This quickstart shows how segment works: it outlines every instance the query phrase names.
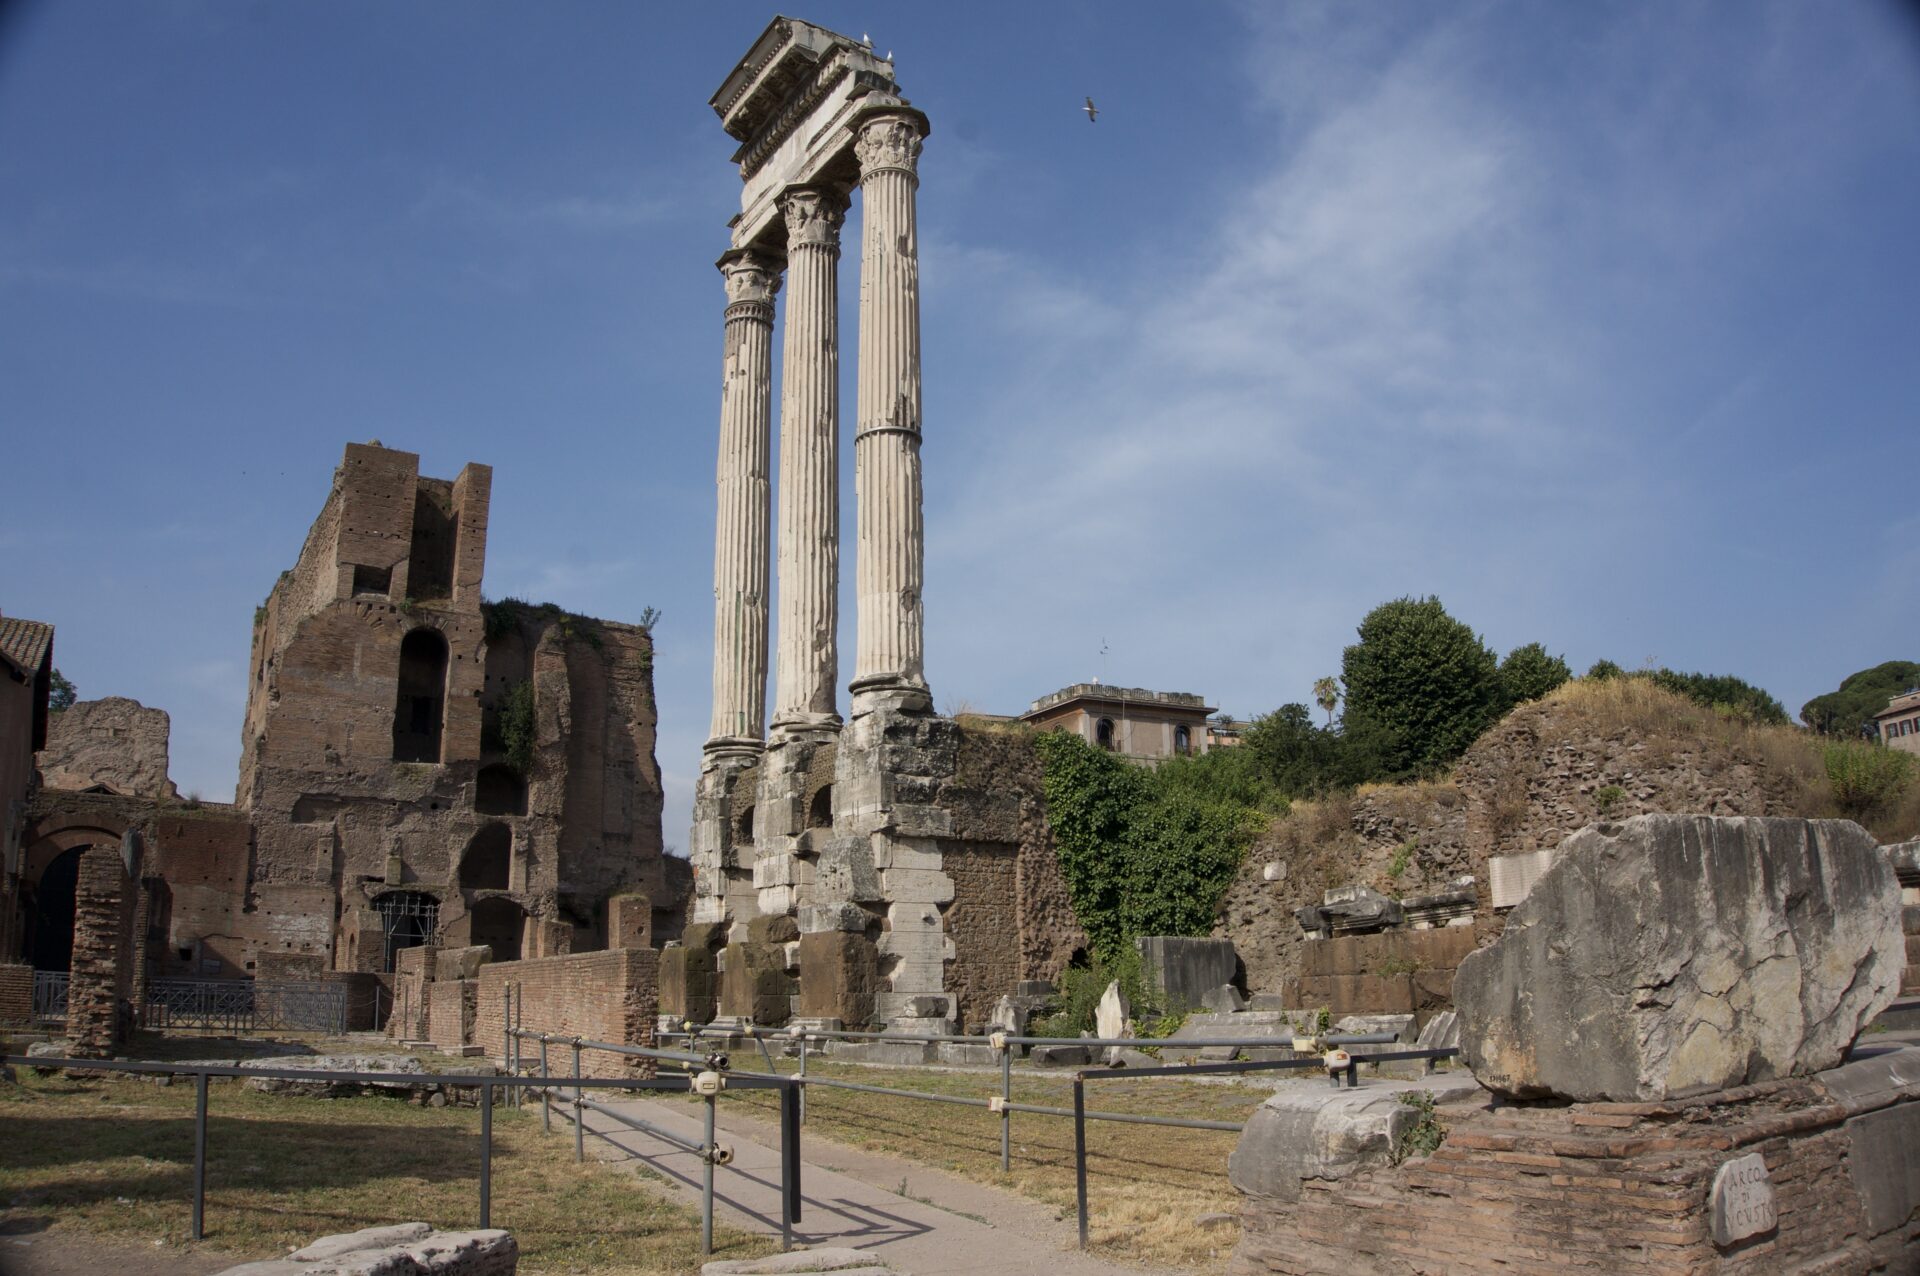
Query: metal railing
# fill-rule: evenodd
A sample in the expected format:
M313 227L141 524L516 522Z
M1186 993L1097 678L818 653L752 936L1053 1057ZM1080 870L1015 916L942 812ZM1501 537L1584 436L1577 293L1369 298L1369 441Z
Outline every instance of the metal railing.
M711 1035L756 1039L769 1064L769 1075L728 1069L726 1055L701 1056L690 1052L650 1052L657 1055L716 1059L729 1077L775 1076L768 1040L797 1043L799 1073L786 1079L801 1088L812 1085L987 1109L1001 1117L1001 1171L1011 1171L1011 1122L1014 1113L1067 1118L1074 1120L1077 1212L1080 1248L1088 1247L1088 1216L1086 1122L1099 1121L1242 1133L1246 1123L1087 1109L1084 1090L1087 1081L1170 1078L1290 1071L1326 1071L1337 1087L1343 1077L1349 1088L1359 1086L1359 1065L1419 1060L1427 1073L1435 1062L1458 1057L1458 1048L1419 1049L1350 1054L1333 1070L1319 1048L1390 1045L1398 1041L1394 1034L1329 1034L1316 1037L1316 1051L1288 1059L1183 1063L1167 1066L1086 1067L1072 1071L1073 1103L1071 1109L1012 1101L1012 1062L1016 1047L1067 1045L1094 1049L1156 1047L1258 1049L1286 1048L1287 1043L1270 1036L1236 1039L1104 1038L1047 1038L994 1033L986 1037L945 1034L915 1035L812 1029L763 1030L747 1025L705 1029ZM986 1098L941 1094L807 1075L808 1042L830 1040L954 1043L991 1046L999 1056L1002 1094ZM686 1032L660 1034L699 1043L704 1031L691 1026ZM795 1121L804 1120L804 1106L798 1106Z
M143 1075L192 1076L196 1084L190 1237L195 1241L204 1240L207 1178L209 1079L215 1077L343 1084L416 1086L438 1084L480 1091L480 1152L478 1168L478 1228L491 1227L493 1137L492 1128L496 1089L511 1093L525 1088L565 1086L572 1090L574 1105L605 1112L604 1106L584 1099L583 1092L590 1089L645 1090L687 1092L696 1081L688 1076L593 1078L579 1076L578 1048L609 1048L598 1043L580 1042L575 1049L575 1075L495 1075L390 1073L253 1068L228 1065L140 1062L16 1055L0 1056L0 1063L49 1070L76 1070ZM798 1126L795 1122L790 1160L794 1168L792 1221L798 1221ZM702 1220L702 1253L711 1253L712 1232L711 1191ZM709 1145L713 1127L709 1100ZM753 1088L754 1083L742 1079L742 1088ZM583 1158L576 1138L576 1161Z
M70 976L66 971L34 970L32 1015L35 1023L63 1023L67 1016Z
M208 1029L231 1032L282 1031L345 1032L347 1014L347 986L343 983L325 981L179 980L149 980L140 1026L156 1030Z
M717 1141L717 1099L727 1088L774 1089L779 1092L781 1188L780 1224L783 1248L792 1248L792 1229L802 1218L800 1085L796 1077L731 1071L728 1056L623 1045L518 1028L510 1008L504 1031L508 1073L518 1076L529 1061L521 1054L520 1044L530 1041L538 1044L537 1068L544 1078L549 1071L548 1046L558 1044L572 1050L571 1077L560 1078L562 1115L573 1124L575 1161L584 1159L584 1138L588 1131L584 1113L592 1112L623 1127L695 1154L702 1162L701 1203L701 1253L711 1255L715 1166L731 1163L733 1150ZM679 1084L646 1087L694 1092L703 1099L703 1139L698 1144L660 1126L581 1096L582 1051L597 1050L629 1058L680 1065L684 1074L670 1079ZM543 1129L550 1131L555 1099L552 1085L541 1087ZM569 1085L576 1087L570 1101L563 1091Z

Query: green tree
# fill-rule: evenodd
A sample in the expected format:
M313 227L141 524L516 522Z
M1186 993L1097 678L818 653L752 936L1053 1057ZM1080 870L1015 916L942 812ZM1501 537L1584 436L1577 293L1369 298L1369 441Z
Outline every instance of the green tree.
M1313 686L1313 690L1316 702L1327 715L1327 724L1330 729L1333 724L1333 714L1341 698L1338 680L1330 675L1317 679Z
M1507 708L1541 698L1570 679L1571 671L1563 657L1549 655L1542 644L1535 642L1514 649L1499 665L1498 672L1503 697Z
M63 675L59 669L55 668L51 671L50 684L49 710L54 713L62 712L73 705L77 698L77 689L73 683Z
M1732 675L1708 675L1700 673L1682 673L1661 667L1648 675L1655 684L1717 711L1773 725L1787 725L1789 721L1784 706L1762 689Z
M1294 702L1252 720L1239 747L1221 752L1243 754L1257 775L1286 799L1308 798L1355 785L1367 778L1366 770L1341 734L1314 724L1308 707Z
M1627 672L1616 663L1606 659L1602 659L1595 662L1588 670L1584 676L1595 681L1604 681L1625 676Z
M1852 739L1862 735L1877 713L1895 696L1920 685L1920 662L1890 661L1850 675L1842 681L1838 689L1809 700L1800 711L1800 721L1808 727L1823 734Z
M1358 626L1359 642L1344 649L1345 733L1376 778L1401 778L1442 768L1460 755L1499 714L1502 700L1497 658L1471 629L1448 614L1437 597L1403 598L1376 607Z

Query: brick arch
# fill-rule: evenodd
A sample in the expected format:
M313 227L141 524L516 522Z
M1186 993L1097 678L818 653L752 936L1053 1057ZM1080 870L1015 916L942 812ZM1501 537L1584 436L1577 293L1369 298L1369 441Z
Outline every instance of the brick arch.
M67 851L98 845L118 845L132 825L126 821L96 815L58 814L45 817L28 828L22 838L22 845L26 848L22 861L22 880L36 883L49 864Z

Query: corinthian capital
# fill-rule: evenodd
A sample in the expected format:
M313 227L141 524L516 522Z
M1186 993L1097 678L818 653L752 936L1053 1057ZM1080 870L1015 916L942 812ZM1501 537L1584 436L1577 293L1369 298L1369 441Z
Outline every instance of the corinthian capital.
M788 233L789 250L803 245L838 249L841 230L849 204L849 196L835 187L791 187L782 192L779 201Z
M877 171L895 169L914 174L926 131L925 117L915 110L876 112L856 122L855 152L859 161L863 180Z
M719 259L717 266L723 275L729 306L744 304L770 307L780 285L780 266L777 260L765 254L748 249L731 250Z

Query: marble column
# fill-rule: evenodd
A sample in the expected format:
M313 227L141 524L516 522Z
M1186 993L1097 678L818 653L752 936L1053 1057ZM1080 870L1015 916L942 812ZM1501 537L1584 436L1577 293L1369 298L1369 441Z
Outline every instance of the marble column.
M922 408L916 220L917 161L928 127L925 115L891 98L874 95L851 122L861 177L863 218L855 452L857 515L857 627L854 712L886 706L913 711L931 708L924 672L922 481L919 456Z
M767 670L770 495L769 474L773 298L780 284L778 259L752 250L732 250L718 261L727 292L720 443L717 470L713 707L710 736L704 748L707 756L753 754L763 747Z
M787 288L782 373L778 538L778 642L772 731L775 737L828 734L841 726L836 704L838 675L839 499L839 359L837 274L841 228L848 205L847 194L835 187L793 187L779 198L787 229Z

